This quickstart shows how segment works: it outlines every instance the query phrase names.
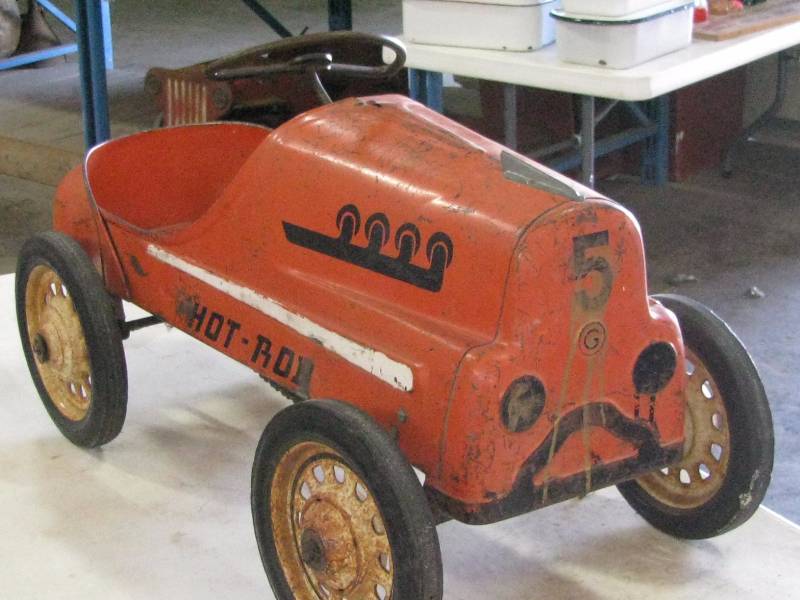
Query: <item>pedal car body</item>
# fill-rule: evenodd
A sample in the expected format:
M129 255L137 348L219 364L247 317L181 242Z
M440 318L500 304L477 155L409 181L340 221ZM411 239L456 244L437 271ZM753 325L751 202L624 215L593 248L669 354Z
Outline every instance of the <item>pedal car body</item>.
M241 124L220 124L147 132L94 148L86 160L86 188L77 172L59 192L55 228L81 240L100 264L112 294L131 301L247 365L300 397L341 398L363 409L394 434L405 455L427 475L427 485L460 519L490 521L623 480L675 461L683 442L684 377L674 369L683 349L675 317L647 296L642 240L636 223L624 209L463 129L418 104L400 97L379 97L324 106L273 131ZM636 363L653 344L663 344L667 355L664 386L637 390ZM653 360L637 368L659 369Z

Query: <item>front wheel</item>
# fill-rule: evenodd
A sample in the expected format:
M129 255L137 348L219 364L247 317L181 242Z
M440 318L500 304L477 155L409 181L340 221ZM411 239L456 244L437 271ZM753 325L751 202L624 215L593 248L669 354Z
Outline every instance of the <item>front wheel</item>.
M266 427L257 449L253 470L251 502L256 536L264 568L278 600L332 600L357 599L394 600L440 600L442 596L442 563L434 522L427 500L413 470L391 438L367 415L353 406L334 401L310 401L284 408Z
M48 232L31 237L24 245L19 255L16 276L16 306L19 330L23 349L33 381L49 415L65 437L78 446L95 447L108 443L117 436L124 423L127 405L127 373L120 328L116 320L113 302L91 260L75 240L59 232Z
M653 526L673 536L694 539L713 537L738 527L751 517L763 499L769 484L773 464L774 440L770 408L759 374L749 355L737 337L719 317L700 303L678 295L661 295L654 297L677 316L683 335L686 356L687 394L684 453L680 463L617 486L628 503Z

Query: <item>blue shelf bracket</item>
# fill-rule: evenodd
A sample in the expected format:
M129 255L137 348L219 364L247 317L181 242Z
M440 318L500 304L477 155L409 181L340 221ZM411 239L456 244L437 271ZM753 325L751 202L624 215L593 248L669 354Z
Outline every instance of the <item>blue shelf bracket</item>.
M16 68L75 53L79 51L79 43L67 43L61 45L33 52L17 55L0 61L0 71ZM108 1L103 0L102 17L104 24L104 42L103 40L105 58L108 68L113 68L114 58L111 31L110 11ZM50 0L39 0L39 5L68 29L77 35L78 31L78 24L60 8ZM78 4L76 0L76 9Z

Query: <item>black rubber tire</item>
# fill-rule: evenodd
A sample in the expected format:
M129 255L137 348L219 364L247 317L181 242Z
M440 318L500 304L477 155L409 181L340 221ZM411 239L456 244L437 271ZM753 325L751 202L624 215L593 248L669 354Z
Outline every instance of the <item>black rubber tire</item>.
M702 539L716 536L740 526L752 516L764 498L771 478L774 452L774 435L770 407L758 372L746 349L724 321L702 304L683 296L667 294L654 297L676 315L680 324L685 346L693 351L704 364L720 389L728 416L728 424L730 435L730 454L727 474L720 490L705 505L689 510L681 510L665 505L651 496L634 480L618 485L619 490L631 506L653 526L675 537L691 539Z
M88 448L101 446L113 440L121 430L125 420L127 405L127 372L120 328L115 315L114 304L93 264L81 246L69 236L56 232L47 232L27 239L18 258L16 277L16 310L21 342L30 373L46 410L63 435L75 445ZM28 334L25 296L28 279L32 271L38 265L47 265L60 276L70 294L83 329L89 355L92 381L92 402L85 417L79 421L73 421L65 417L54 404L45 387L36 365Z
M253 466L251 503L255 532L263 565L277 600L295 600L281 568L273 537L272 522L269 512L271 483L277 466L286 452L295 445L310 440L322 442L338 451L355 473L359 475L373 493L382 514L394 557L394 575L392 600L441 600L443 592L443 579L440 549L432 513L415 473L393 440L371 417L351 405L331 400L313 400L289 406L276 415L266 428L258 445Z

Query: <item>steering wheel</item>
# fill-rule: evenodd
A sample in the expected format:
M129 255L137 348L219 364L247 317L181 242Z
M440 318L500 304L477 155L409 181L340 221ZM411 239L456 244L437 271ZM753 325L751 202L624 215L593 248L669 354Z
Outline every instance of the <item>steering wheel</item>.
M312 34L288 38L267 44L211 62L206 67L206 77L215 80L228 80L254 78L264 78L283 73L305 73L310 76L319 100L325 104L331 103L331 99L319 76L320 72L333 73L357 79L383 80L392 78L404 67L406 56L405 48L398 40L382 35L348 31L337 31ZM336 61L335 56L343 52L352 54L356 50L366 50L387 48L393 51L395 58L390 64L372 65Z

